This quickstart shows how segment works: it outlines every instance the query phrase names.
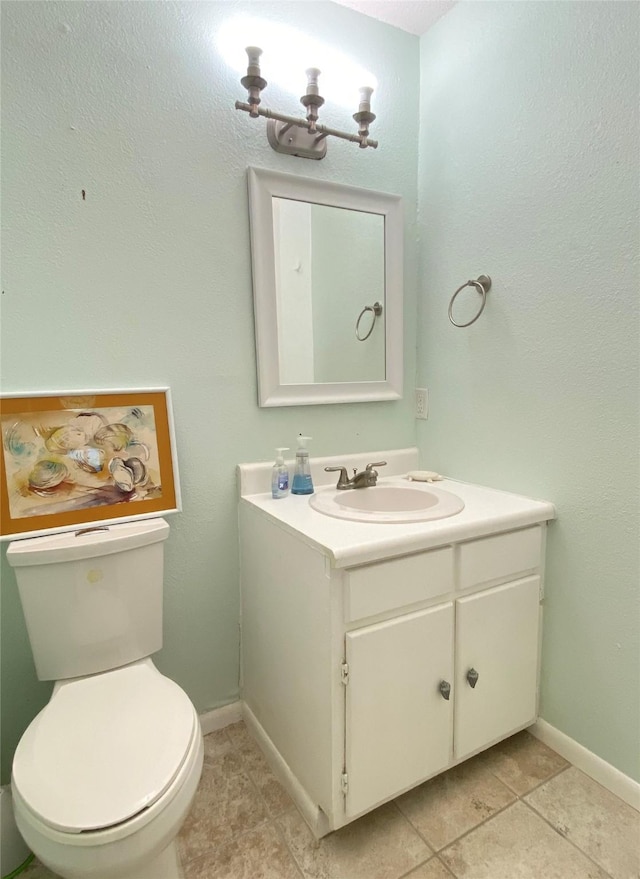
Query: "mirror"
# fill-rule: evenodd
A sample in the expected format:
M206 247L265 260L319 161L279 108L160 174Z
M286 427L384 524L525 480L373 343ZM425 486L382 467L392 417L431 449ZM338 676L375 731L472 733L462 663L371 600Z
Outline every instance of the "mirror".
M261 407L397 399L402 396L402 312L402 210L400 197L281 173L249 168L249 188L259 402Z

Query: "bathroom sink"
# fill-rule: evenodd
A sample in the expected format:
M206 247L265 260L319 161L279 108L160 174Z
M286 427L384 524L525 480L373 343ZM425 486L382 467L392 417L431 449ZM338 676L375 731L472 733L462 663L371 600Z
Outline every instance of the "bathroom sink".
M412 484L407 486L397 485L380 485L363 489L341 490L331 489L319 491L310 498L309 503L312 508L319 512L332 517L362 522L399 523L417 522L441 519L457 514L464 508L464 503L458 496L439 488L425 487Z

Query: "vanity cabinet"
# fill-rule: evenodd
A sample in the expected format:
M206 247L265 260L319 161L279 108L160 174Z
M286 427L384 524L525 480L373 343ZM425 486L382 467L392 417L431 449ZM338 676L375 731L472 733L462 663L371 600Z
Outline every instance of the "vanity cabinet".
M539 577L530 578L345 633L345 667L343 676L346 692L345 734L346 814L355 816L440 771L536 720L539 619Z
M344 676L346 704L345 721L345 808L347 815L354 816L447 767L452 760L452 738L453 702L444 700L439 690L442 680L452 681L454 672L453 642L454 614L453 603L448 603L347 632L345 639L345 654L348 674Z
M534 576L513 583L509 583L456 601L456 635L454 685L454 759L459 761L535 720L537 710L538 648L540 629L540 577Z
M401 550L373 562L339 565L330 552L247 502L240 507L242 610L242 686L245 720L318 837L333 830L536 721L537 714L545 522L403 554Z

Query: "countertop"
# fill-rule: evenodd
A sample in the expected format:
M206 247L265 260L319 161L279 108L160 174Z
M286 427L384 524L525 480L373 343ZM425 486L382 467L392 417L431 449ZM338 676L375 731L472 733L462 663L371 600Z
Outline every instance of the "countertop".
M459 496L466 505L461 512L448 518L418 523L368 523L334 518L311 509L308 496L290 496L274 500L269 493L243 495L239 501L267 516L285 530L295 534L308 544L329 556L333 567L341 568L384 559L546 522L555 518L555 508L552 503L447 478L433 485ZM392 476L378 479L378 485L407 485L406 476ZM316 492L334 491L334 487L321 486Z

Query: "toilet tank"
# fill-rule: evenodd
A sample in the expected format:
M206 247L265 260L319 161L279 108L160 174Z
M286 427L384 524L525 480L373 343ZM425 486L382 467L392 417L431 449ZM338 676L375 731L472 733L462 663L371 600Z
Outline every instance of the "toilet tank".
M162 518L82 529L78 531L13 541L7 551L7 560L14 569L38 677L42 680L56 680L87 675L119 667L157 652L162 646L163 542L168 536L169 526Z

